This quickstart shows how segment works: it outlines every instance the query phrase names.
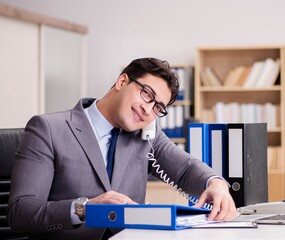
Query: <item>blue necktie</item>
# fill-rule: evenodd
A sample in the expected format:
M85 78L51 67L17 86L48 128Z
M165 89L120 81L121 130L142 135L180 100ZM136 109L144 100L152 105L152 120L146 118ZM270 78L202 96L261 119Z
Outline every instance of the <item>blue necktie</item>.
M119 128L113 128L111 131L111 139L109 149L107 155L107 171L110 182L111 182L113 167L115 151L116 143L120 130Z

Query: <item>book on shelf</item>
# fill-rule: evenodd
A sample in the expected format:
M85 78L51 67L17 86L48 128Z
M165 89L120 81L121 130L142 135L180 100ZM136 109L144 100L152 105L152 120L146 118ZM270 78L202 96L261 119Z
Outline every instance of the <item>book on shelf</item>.
M212 69L213 68L207 67L205 69L200 72L201 79L204 86L220 86L222 85L220 80L216 74Z
M274 85L277 79L280 72L280 59L273 60L272 58L268 58L263 61L259 61L254 63L248 77L243 85L243 87L247 88L256 87L258 88L263 87L269 87Z
M207 109L203 110L203 115L213 117L210 119L204 118L203 121L210 120L213 122L238 122L236 123L242 122L255 123L266 122L269 129L273 129L280 126L280 105L275 105L268 102L264 104L246 103L241 104L236 102L227 103L221 102L217 102L211 109Z
M189 66L190 67L172 67L172 71L176 73L178 77L180 86L179 89L179 91L176 100L188 100L193 101L194 85L194 68Z
M280 71L280 59L273 60L272 58L268 58L263 61L255 61L252 65L246 66L241 65L234 68L230 70L223 83L223 85L214 72L211 67L206 67L205 70L201 71L201 81L204 86L221 86L221 85L231 87L237 86L247 88L253 88L268 87L273 86L276 82L278 78Z
M211 86L211 82L209 80L207 75L205 71L201 71L200 75L201 77L201 81L204 87L205 86Z
M182 67L176 66L178 67L172 67L172 71L176 73L178 77L180 85L178 94L176 100L177 105L183 105L184 107L183 111L184 115L184 118L188 119L192 114L193 110L194 94L194 67L192 66L188 66Z
M231 83L231 86L237 86L237 82L238 82L242 74L245 69L245 68L244 66L241 66L237 67L236 71Z
M226 86L230 86L231 84L231 79L232 79L234 74L236 70L236 68L232 69L231 69L228 74L224 81L223 85Z
M259 61L254 63L250 72L248 76L243 85L243 87L248 88L254 87L256 82L257 81L260 74L264 65L264 63L263 61Z
M243 86L252 68L252 66L248 66L246 67L245 67L240 77L237 81L236 85L239 86Z
M172 105L167 108L168 113L165 117L161 118L158 118L159 123L161 128L164 132L169 138L183 138L184 136L184 122L185 116L184 114L185 110L185 106L179 105Z
M184 110L182 105L179 105L175 106L175 137L180 138L182 138L184 134L183 130L184 120L184 112L183 112Z
M245 67L243 66L240 66L236 67L232 70L231 70L226 79L223 85L226 86L237 86L238 84L238 82L242 75L245 69Z
M280 59L278 59L274 62L274 66L273 64L271 71L268 74L266 79L263 82L262 86L267 87L273 86L275 83L277 79L280 72Z
M214 121L212 122L226 122L225 119L226 119L225 114L225 103L221 102L217 102L213 107L212 110L213 108L213 114L212 114L214 118Z
M179 79L179 85L180 83L178 94L176 99L179 100L184 100L185 98L185 94L187 89L185 85L186 85L186 79L185 72L183 68L174 68L173 71L175 71Z
M213 69L209 67L206 67L205 70L206 74L208 75L211 82L212 86L221 86L221 82L216 73L214 73Z
M175 123L176 118L175 111L175 106L169 106L167 112L168 110L168 114L165 116L167 119L167 133L168 137L173 138L177 137L176 136L176 132L175 128L176 122Z
M268 81L270 75L274 67L275 61L273 59L269 58L267 58L264 62L264 64L260 73L257 79L255 84L253 85L256 87L260 87L265 86L267 81Z
M157 118L161 128L164 133L168 136L168 133L167 130L168 132L167 127L168 127L167 124L168 124L167 121L167 116L161 118Z

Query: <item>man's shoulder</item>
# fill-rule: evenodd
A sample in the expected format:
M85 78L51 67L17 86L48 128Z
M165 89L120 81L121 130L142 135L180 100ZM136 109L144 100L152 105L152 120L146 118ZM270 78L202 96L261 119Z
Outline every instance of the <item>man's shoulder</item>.
M32 118L47 119L45 120L51 119L62 118L62 117L70 115L70 112L73 110L71 109L68 110L60 111L55 112L47 113L36 115Z
M90 104L96 99L90 98L82 98L77 102L75 106L70 108L71 109L61 110L40 114L33 116L33 118L45 119L47 120L60 119L64 118L69 117L72 112L72 111L81 112L83 113L83 109L86 104Z
M65 110L67 111L62 111L50 113L41 114L33 116L28 122L27 124L27 128L29 126L36 126L42 128L41 126L43 126L47 125L51 126L56 124L57 125L61 123L64 124L66 124L66 120L69 119L70 119L70 114L71 110Z

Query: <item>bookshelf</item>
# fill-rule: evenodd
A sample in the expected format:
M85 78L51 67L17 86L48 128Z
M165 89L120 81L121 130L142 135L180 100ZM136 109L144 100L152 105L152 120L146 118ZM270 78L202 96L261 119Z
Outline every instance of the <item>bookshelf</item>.
M162 128L166 134L175 144L180 145L185 150L186 140L184 129L185 121L187 121L190 117L194 115L194 103L193 105L194 97L194 66L188 65L172 65L171 67L173 71L175 71L178 76L180 80L180 90L176 100L173 105L167 107L168 114L166 117L159 119Z
M198 48L196 52L195 73L195 118L202 122L237 122L241 121L246 122L268 122L268 175L269 201L279 201L285 199L285 185L284 181L285 169L285 124L283 120L285 111L285 102L284 98L285 90L285 46L244 46L242 47L208 47ZM265 63L269 59L276 61L280 59L279 66L280 72L274 76L274 81L269 84L258 84L257 76L254 84L245 84L249 77L249 72L241 84L237 84L238 79L234 84L229 84L229 73L240 67L253 69L254 64L258 62L262 62L265 69ZM207 74L205 78L206 69L211 70L218 80L218 84L207 82ZM251 115L264 111L268 114L267 118L263 118L257 114L257 117ZM262 70L254 75L261 77ZM233 118L238 112L240 116ZM267 109L273 109L272 111Z

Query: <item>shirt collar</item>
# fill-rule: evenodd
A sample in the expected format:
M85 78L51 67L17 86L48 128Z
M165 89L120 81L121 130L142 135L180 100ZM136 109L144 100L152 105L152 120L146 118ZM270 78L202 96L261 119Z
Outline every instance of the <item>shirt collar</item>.
M97 133L99 137L100 138L110 133L110 132L113 128L113 127L108 121L101 113L98 109L96 104L99 99L96 99L90 106L88 109L88 112L93 126Z

